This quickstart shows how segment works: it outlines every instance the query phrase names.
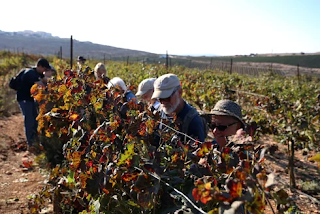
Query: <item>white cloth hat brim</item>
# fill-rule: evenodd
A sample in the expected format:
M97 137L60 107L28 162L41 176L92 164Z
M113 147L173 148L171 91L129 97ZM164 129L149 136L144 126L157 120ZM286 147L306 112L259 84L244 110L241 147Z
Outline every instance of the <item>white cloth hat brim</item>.
M155 89L151 99L161 98L165 99L163 98L168 98L173 92L175 88L175 87L170 89L164 90L159 90Z
M141 96L145 94L146 93L148 92L146 91L139 91L134 95L139 96Z

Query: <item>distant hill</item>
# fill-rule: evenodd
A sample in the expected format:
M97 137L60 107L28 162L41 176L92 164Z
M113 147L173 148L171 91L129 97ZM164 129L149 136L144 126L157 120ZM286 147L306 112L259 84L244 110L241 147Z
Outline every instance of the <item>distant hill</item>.
M17 52L23 52L31 54L35 54L44 55L44 56L57 54L62 46L62 58L70 58L70 39L65 38L53 37L50 33L42 32L25 31L15 32L5 32L0 30L0 50L7 50ZM76 56L81 55L87 58L103 59L105 54L106 59L121 57L125 57L130 56L130 57L157 56L156 54L140 51L120 48L104 45L96 44L89 42L82 42L77 40L73 40L73 55L74 59Z
M311 53L313 54L291 54L293 55L285 54L281 55L279 54L275 54L270 56L262 55L243 56L215 57L193 57L193 61L194 60L210 63L211 62L219 61L217 62L230 62L231 58L234 62L259 63L277 63L281 64L297 66L298 63L300 67L315 68L320 68L320 55L316 53Z

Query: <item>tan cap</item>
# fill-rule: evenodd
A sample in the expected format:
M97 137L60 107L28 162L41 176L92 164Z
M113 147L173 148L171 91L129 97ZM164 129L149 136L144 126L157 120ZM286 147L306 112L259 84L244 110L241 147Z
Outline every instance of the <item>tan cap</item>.
M152 89L153 91L153 86L156 79L157 78L149 78L144 80L139 84L138 89L138 93L137 91L136 96L141 96L146 93L150 90Z
M173 92L176 87L180 86L180 82L178 78L175 74L165 74L156 79L156 80L154 83L154 92L152 96L152 99L159 98L168 98Z

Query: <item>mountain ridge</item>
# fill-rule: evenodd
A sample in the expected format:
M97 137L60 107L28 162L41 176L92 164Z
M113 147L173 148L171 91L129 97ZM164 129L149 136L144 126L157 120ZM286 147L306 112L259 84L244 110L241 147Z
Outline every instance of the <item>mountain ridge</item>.
M36 32L29 30L14 32L6 32L0 30L0 50L7 50L17 52L22 52L34 54L47 55L57 55L60 50L60 47L62 47L62 58L70 58L70 38L62 38L54 36L50 33L39 31ZM86 41L87 42L80 41L73 39L73 57L81 55L89 59L91 58L100 59L107 59L123 57L138 57L157 56L157 54L147 52L143 51L120 48L115 47L111 46L98 44Z

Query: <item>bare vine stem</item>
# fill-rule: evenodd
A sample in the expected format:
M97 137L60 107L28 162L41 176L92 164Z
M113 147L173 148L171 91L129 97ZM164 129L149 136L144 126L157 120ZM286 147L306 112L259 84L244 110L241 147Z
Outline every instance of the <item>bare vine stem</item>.
M195 205L187 196L180 191L173 187L168 183L164 181L158 176L153 173L149 172L145 172L148 174L161 182L167 186L171 188L176 192L186 199L193 207L201 213L204 214L206 214L206 212L205 212L200 208ZM143 170L137 167L133 167L136 169L142 172L144 172Z

